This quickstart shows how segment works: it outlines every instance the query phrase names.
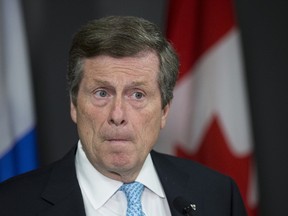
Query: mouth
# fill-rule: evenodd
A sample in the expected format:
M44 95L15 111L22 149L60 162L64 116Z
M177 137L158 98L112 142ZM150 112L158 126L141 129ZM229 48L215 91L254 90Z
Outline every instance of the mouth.
M120 143L126 144L133 141L133 135L131 133L125 132L121 132L110 131L110 133L109 134L105 133L102 137L104 142L115 144L122 144Z
M119 143L130 142L131 140L130 139L116 138L112 138L110 139L106 139L107 142L115 143Z
M113 151L120 152L124 151L125 149L130 148L130 147L132 143L130 140L126 139L112 138L114 139L109 139L105 140L106 146L113 149Z

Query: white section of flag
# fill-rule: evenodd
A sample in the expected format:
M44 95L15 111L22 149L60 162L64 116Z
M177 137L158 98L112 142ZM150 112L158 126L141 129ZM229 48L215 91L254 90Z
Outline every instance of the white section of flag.
M198 149L204 132L211 119L213 114L217 113L222 123L230 145L231 151L236 155L240 156L252 152L252 148L249 117L247 106L243 67L242 56L239 46L239 32L235 28L230 31L199 59L194 68L192 68L190 73L179 82L174 91L174 97L167 124L165 128L161 131L160 137L155 149L166 153L173 154L173 145L180 143L188 149L194 152Z

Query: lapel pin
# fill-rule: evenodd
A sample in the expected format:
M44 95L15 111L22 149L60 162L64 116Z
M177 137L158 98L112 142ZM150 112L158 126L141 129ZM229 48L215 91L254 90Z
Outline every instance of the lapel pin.
M196 204L190 204L191 208L195 211L196 211Z

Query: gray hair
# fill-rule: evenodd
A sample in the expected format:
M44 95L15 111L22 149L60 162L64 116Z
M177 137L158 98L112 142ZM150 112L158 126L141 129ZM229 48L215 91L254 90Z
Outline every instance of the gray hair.
M160 62L159 71L158 82L161 94L163 108L173 99L173 91L178 75L179 63L177 55L171 45L163 36L158 27L154 24L144 19L130 16L110 16L100 19L91 21L80 29L74 36L69 54L68 67L68 87L71 99L75 106L77 103L77 97L79 86L83 76L83 59L101 55L105 55L117 58L135 56L141 52L152 51L157 54Z

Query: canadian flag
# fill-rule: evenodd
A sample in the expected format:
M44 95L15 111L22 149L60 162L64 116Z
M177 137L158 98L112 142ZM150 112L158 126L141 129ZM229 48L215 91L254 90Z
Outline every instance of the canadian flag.
M253 149L245 82L239 33L235 20L233 0L170 0L167 36L174 46L180 58L180 76L174 92L174 97L166 127L162 131L156 149L163 152L195 160L232 177L236 181L244 201L249 216L255 216L258 202L255 168L253 162Z

